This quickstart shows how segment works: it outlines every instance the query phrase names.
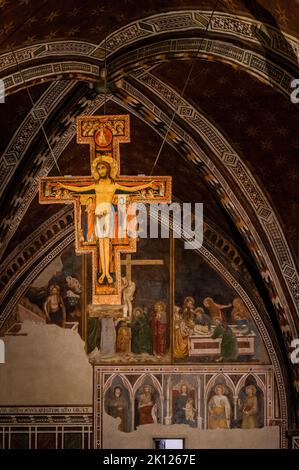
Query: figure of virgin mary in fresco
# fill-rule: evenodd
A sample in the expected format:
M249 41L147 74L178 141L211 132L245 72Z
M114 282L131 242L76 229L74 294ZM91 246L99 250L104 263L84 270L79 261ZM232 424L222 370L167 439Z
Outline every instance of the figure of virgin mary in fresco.
M194 406L194 398L192 397L186 384L182 384L179 393L174 400L173 421L174 424L188 424L192 426L195 425L195 420L196 410Z

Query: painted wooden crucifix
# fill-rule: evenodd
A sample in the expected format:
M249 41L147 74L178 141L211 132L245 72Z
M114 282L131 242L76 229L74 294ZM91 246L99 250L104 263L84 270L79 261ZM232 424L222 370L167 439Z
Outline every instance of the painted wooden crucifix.
M136 251L136 238L130 236L128 229L128 221L134 219L132 212L132 203L171 203L171 176L120 176L120 156L119 147L120 143L130 142L130 128L129 115L106 116L86 116L77 118L77 143L90 144L90 154L91 176L41 177L39 184L39 202L43 204L56 203L74 204L75 240L77 253L84 253L88 252L92 254L92 305L119 305L121 301L121 282L120 253L132 253Z

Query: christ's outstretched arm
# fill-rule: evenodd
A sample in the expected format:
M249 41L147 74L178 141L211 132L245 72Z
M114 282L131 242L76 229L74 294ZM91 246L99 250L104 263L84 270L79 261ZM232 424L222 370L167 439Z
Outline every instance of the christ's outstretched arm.
M134 186L125 186L118 184L116 184L116 189L119 190L117 189L128 192L133 192L148 188L152 186L153 182L153 181L150 182L145 184Z
M94 184L87 186L83 186L81 187L69 185L65 185L61 183L60 182L60 187L74 192L83 192L93 190L95 189L95 185Z

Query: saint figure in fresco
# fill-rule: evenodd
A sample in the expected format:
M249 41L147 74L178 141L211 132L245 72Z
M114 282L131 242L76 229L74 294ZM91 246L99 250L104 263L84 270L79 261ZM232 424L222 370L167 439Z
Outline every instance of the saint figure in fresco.
M195 309L194 314L193 320L194 324L194 332L198 334L206 335L210 333L211 329L211 319L209 315L205 314L203 308L199 307Z
M231 410L231 406L228 398L225 394L227 390L225 385L220 384L215 386L214 390L214 394L210 400L208 404L208 410L209 414L208 423L208 429L225 429L230 428Z
M173 340L173 353L175 358L178 359L186 358L189 354L189 341L190 329L185 321L181 317L179 313L179 308L175 306L174 313L174 317Z
M234 299L232 303L233 307L232 312L232 321L236 324L239 331L243 334L248 334L250 331L250 324L249 320L250 316L248 309L245 304L241 298L238 297Z
M132 334L131 329L124 320L119 325L117 332L116 347L116 352L123 353L130 353L131 351L131 338Z
M129 280L125 277L122 277L122 295L123 311L124 317L126 317L130 319L131 320L132 319L134 295L136 290L136 283L131 280Z
M189 397L185 406L185 417L187 422L193 424L195 423L195 419L196 409L194 406L194 401L192 397Z
M138 399L138 404L137 408L139 425L149 424L153 423L157 423L157 405L155 400L153 387L150 385L144 385L143 390Z
M132 333L132 352L136 354L141 354L143 353L152 354L152 333L150 323L142 308L137 307L133 310Z
M246 397L241 405L242 413L242 422L241 427L244 429L250 429L258 427L258 416L259 412L258 401L256 394L257 390L254 385L248 385L245 389Z
M216 327L213 334L210 338L214 339L222 337L221 346L220 357L215 361L220 362L224 360L233 360L237 359L238 355L238 347L237 340L236 336L232 330L226 322L222 322L219 318L215 319Z
M116 386L113 391L113 397L109 398L106 402L106 410L108 414L114 418L120 418L121 420L118 429L124 432L129 432L129 422L128 417L129 407L128 402L124 396L123 398L123 391L120 386Z
M183 320L188 324L188 322L192 321L195 308L195 301L193 297L189 296L185 298L183 304L180 314Z
M154 307L154 311L152 321L153 350L153 354L157 356L163 356L166 352L166 343L167 323L166 306L165 302L161 301L156 303Z
M203 304L205 308L207 308L208 311L210 315L212 324L216 324L216 319L220 319L219 318L223 321L227 320L226 319L223 313L223 310L232 307L232 304L223 305L221 304L216 303L211 297L208 297L203 300Z
M66 319L66 310L64 302L60 292L60 286L57 284L53 284L49 286L49 294L44 304L44 309L47 319L51 323L53 323L58 325L64 327Z

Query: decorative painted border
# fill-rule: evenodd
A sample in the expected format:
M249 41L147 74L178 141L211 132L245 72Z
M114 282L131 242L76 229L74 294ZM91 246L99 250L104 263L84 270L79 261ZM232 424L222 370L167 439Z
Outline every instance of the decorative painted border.
M64 444L64 435L70 433L74 433L80 436L82 448L92 449L93 415L93 409L89 406L77 405L79 406L50 406L14 407L0 407L0 445L1 449L12 449L11 440L13 435L20 434L28 435L28 449L38 449L38 436L49 433L55 436L55 449L63 448Z
M74 405L66 406L42 406L34 405L32 406L14 406L0 407L0 415L11 415L12 417L16 417L19 415L32 415L32 417L37 414L44 415L55 415L59 414L70 415L92 415L93 407L88 405L84 405L72 406Z
M299 448L299 437L297 436L292 436L291 444L291 448L295 450L295 449L298 450Z
M244 16L230 14L217 11L199 10L190 9L157 14L134 21L128 24L107 36L106 45L104 40L97 45L89 42L69 40L60 41L44 42L24 47L14 51L2 54L0 58L0 73L8 69L27 62L50 56L64 56L69 55L81 57L88 56L103 60L105 56L105 49L107 48L107 57L142 39L165 33L173 33L183 31L207 31L211 33L220 33L225 37L235 37L263 47L276 53L296 64L294 58L299 56L299 42L297 38L276 29L269 25L264 25L254 19ZM262 26L267 29L267 36L262 30Z
M0 269L0 282L3 275L8 274L7 271L10 267L13 272L12 263L19 258L26 262L23 252L26 250L30 250L31 245L35 246L35 242L38 241L44 243L41 239L42 235L46 236L46 232L49 226L53 231L56 224L60 227L60 219L62 220L69 215L73 221L72 209L65 205L60 211L56 213L40 225L33 232L17 245L15 249L9 254L1 264ZM17 264L20 265L20 263Z
M66 75L71 78L75 77L83 79L91 79L96 80L99 75L99 66L88 63L84 61L79 62L69 61L61 62L54 62L46 64L41 64L18 71L3 78L6 93L8 94L12 91L17 91L27 86L27 84L33 81L37 81L61 78Z
M212 59L238 66L246 72L265 83L274 87L284 94L289 97L291 92L291 81L296 77L274 62L265 58L263 54L253 51L248 47L244 48L234 45L220 39L214 39L192 38L187 37L174 40L170 39L153 43L123 54L121 57L115 59L109 66L109 74L111 78L116 81L140 68L154 64L158 64L172 59L185 60L199 58Z
M191 38L187 37L174 40L170 39L158 42L156 40L151 44L140 47L115 58L109 65L109 75L111 80L116 81L141 67L164 62L173 59L180 59L184 60L203 57L217 60L231 64L240 66L243 70L264 82L270 84L289 97L291 92L291 81L296 77L260 53L236 46L220 39L213 39ZM39 83L43 80L51 80L65 77L94 81L98 79L101 61L96 65L89 63L90 57L86 55L81 61L49 62L45 64L35 65L13 73L3 78L6 92L8 94L26 87L31 82Z

